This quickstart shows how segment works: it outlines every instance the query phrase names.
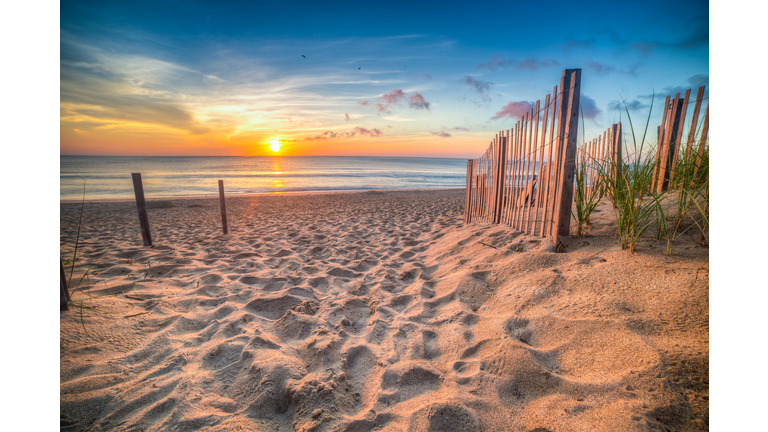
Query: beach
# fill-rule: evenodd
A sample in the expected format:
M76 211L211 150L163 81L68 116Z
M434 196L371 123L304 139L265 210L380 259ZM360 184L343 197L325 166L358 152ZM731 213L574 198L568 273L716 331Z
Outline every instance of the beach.
M80 203L60 204L62 258L72 257L76 241L81 262L91 269L76 290L78 272L71 286L74 301L99 311L72 306L60 315L60 429L70 431L144 430L277 431L593 431L708 430L709 394L709 250L693 229L675 241L668 255L666 242L642 236L634 255L619 247L612 206L605 199L595 210L587 236L569 239L559 254L546 239L490 223L464 224L464 188L283 195L246 195L227 197L228 234L222 234L219 198L147 199L154 247L143 247L134 201L94 201L85 203L79 237Z

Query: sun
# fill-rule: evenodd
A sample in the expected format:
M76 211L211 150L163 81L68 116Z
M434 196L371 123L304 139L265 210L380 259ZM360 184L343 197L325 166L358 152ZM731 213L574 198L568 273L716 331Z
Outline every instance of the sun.
M281 148L281 144L282 145L279 140L273 140L269 142L270 144L270 149L274 152L279 152Z

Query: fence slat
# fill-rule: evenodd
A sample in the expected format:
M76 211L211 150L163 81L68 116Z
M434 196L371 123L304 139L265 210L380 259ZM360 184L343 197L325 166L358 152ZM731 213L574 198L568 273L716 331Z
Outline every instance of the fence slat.
M657 127L657 142L656 163L652 185L652 189L656 190L658 182L659 173L661 166L661 157L664 147L665 136L667 125L667 119L669 110L670 96L667 96L665 100L663 113L661 126Z
M498 173L497 178L498 188L497 186L496 205L495 223L500 223L501 219L504 201L505 182L506 164L506 154L507 148L506 141L503 135L503 131L500 131L499 136L499 151L497 167Z
M679 109L681 102L678 92L671 101L668 109L667 122L666 127L663 133L663 140L664 144L660 157L659 173L656 186L657 193L660 193L667 189L671 171L671 161L676 149L674 140L679 124L679 120L678 115L680 111Z
M552 186L556 181L556 169L557 148L554 137L556 126L558 119L558 98L559 100L558 86L553 86L552 109L552 122L550 130L548 164L548 176L545 201L544 228L544 237L548 236L552 230L552 216L554 204L554 187Z
M518 187L520 164L520 158L521 154L520 149L521 121L516 121L514 139L515 145L515 154L513 162L514 166L512 182L512 199L510 203L511 208L510 221L510 226L516 229L515 220L517 213L517 208L516 203L519 194Z
M142 238L144 246L152 247L152 242L150 229L142 182L140 173L132 173L132 177L140 225Z
M688 102L690 94L690 89L687 89L684 96L684 100L681 109L681 113L677 116L679 119L679 124L677 128L677 133L675 139L675 150L673 156L671 168L670 178L674 178L674 174L678 158L682 144L682 135L684 127L684 123L686 115Z
M511 139L512 139L512 130L508 129L507 128L505 140L507 149L504 162L505 166L505 182L504 199L502 213L502 222L506 224L508 221L508 217L511 188L510 176L512 172L512 159L514 150Z
M694 108L688 140L686 151L686 158L687 160L690 156L695 137L699 113L702 102L705 86L700 86L697 92L697 97Z
M704 122L701 135L698 149L698 153L694 170L694 176L695 176L702 161L707 138L708 131L709 115L709 103L706 110Z
M516 221L517 228L519 231L523 231L523 216L524 212L525 188L527 181L526 177L527 171L527 158L529 149L526 148L528 143L527 136L529 115L527 112L523 117L521 136L521 166L520 193L518 199L515 204L518 211Z

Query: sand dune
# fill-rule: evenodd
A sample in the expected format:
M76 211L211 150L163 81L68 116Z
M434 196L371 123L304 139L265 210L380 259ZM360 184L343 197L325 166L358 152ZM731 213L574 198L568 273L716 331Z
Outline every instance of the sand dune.
M132 202L86 203L84 220L98 219L82 228L83 261L98 260L89 279L89 304L110 313L79 312L77 307L61 314L61 430L456 431L527 431L704 430L708 429L708 250L686 236L675 243L673 256L662 254L667 244L643 239L635 255L621 250L613 237L612 210L607 204L598 207L590 237L572 240L564 253L554 253L546 240L492 224L463 224L463 190L442 190L228 198L229 235L221 234L218 199L182 199L151 202L149 214L155 248L142 248L135 206ZM65 255L73 247L80 205L61 204L61 234Z

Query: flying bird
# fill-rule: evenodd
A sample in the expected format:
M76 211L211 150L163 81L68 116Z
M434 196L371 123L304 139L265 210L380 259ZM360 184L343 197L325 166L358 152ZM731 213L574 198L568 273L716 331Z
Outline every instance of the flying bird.
M357 69L360 70L362 68L360 67Z
M306 59L306 56L304 55L301 56Z

